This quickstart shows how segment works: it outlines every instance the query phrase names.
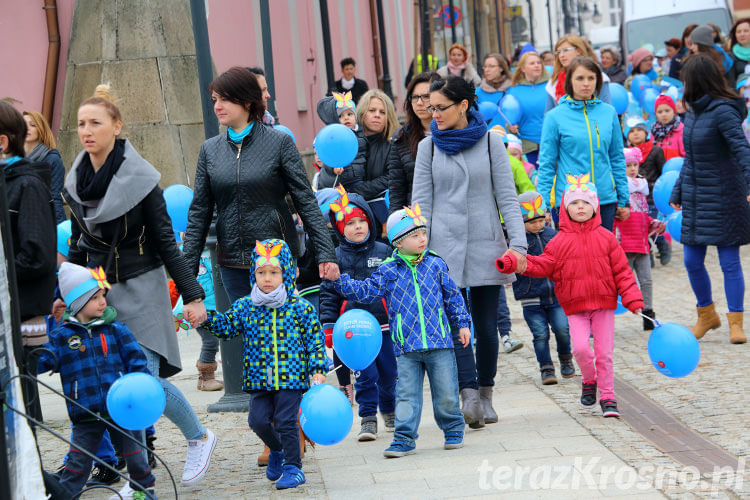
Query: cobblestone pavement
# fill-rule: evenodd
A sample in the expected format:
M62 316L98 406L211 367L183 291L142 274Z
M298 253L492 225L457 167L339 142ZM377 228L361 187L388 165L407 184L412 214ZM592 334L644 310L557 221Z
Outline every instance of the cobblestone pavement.
M186 445L179 431L166 418L157 422L157 449L176 477L180 498L463 498L477 496L512 498L590 498L627 496L631 498L750 498L750 475L748 468L728 486L723 478L712 486L710 474L698 479L622 421L601 418L598 412L579 408L580 378L561 379L557 386L541 386L529 332L522 318L521 309L507 289L515 337L525 342L523 350L500 356L493 402L501 420L481 431L468 431L464 449L449 451L441 450L442 439L432 417L427 384L417 454L397 460L386 460L381 457L390 437L381 431L376 443L357 443L354 437L360 428L357 416L349 437L338 445L309 451L302 462L308 483L293 491L277 492L256 463L261 441L247 427L246 413L209 414L204 409L220 395L195 390L196 371L193 365L200 348L197 334L180 337L185 371L171 379L186 395L207 427L211 428L220 440L206 479L194 488L179 487ZM713 283L715 300L722 317L722 326L701 339L701 363L694 373L682 379L669 379L653 369L647 354L648 333L641 330L642 320L628 313L616 318L615 375L647 395L686 425L729 452L750 460L750 408L747 403L750 385L741 370L750 366L750 345L729 345L721 274L715 249L710 249L706 261ZM527 479L502 490L494 490L491 482L483 485L479 468L486 459L491 467L558 466L581 469L580 461L593 458L599 462L594 469L596 486L552 490L534 489ZM659 321L672 321L689 326L695 321L695 301L684 270L680 245L676 244L672 264L654 267L654 307ZM661 468L677 479L644 483L657 489L619 488L612 477L604 477L603 466L615 466L625 474L635 469L648 479L645 467ZM68 424L64 405L53 396L42 393L46 422L65 435ZM41 434L39 444L46 469L56 470L66 450L65 444ZM155 468L159 498L174 498L164 466ZM91 492L82 498L109 498L109 494ZM746 272L750 272L750 256L745 252L742 261Z

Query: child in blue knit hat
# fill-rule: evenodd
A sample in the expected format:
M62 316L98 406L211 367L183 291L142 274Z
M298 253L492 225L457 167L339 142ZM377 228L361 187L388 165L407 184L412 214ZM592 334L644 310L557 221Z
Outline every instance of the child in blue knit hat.
M427 249L426 221L417 205L393 212L387 222L388 239L397 248L367 280L357 281L345 274L333 283L335 290L347 299L365 304L386 300L391 334L397 359L398 379L396 400L394 440L384 452L386 458L397 458L414 452L422 407L423 379L426 370L430 382L435 420L444 433L444 449L462 448L465 422L459 406L458 378L450 326L458 328L460 342L467 347L470 337L470 319L460 290L449 275L447 266L443 259Z

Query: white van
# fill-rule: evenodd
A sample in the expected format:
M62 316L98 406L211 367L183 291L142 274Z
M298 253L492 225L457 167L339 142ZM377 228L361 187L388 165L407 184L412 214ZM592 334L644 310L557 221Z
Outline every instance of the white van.
M713 23L720 27L723 35L728 35L732 23L731 12L728 5L727 0L622 0L622 46L625 54L629 54L640 47L650 43L656 50L664 45L664 41L673 38L681 39L683 31L689 24L699 24Z

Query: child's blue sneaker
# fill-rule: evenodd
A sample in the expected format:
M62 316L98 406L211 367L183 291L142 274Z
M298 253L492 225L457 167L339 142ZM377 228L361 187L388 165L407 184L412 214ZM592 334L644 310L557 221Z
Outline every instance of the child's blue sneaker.
M453 432L446 432L444 436L445 438L444 449L455 449L463 447L463 432L457 431Z
M293 465L283 465L283 477L277 481L276 486L277 489L283 489L294 488L306 482L305 475L301 469Z
M398 441L394 441L384 452L384 456L387 458L398 458L410 454L414 453L415 446L410 446L405 443Z
M269 480L274 481L278 480L282 476L283 472L283 451L270 451L268 461L268 465L266 471L266 475Z

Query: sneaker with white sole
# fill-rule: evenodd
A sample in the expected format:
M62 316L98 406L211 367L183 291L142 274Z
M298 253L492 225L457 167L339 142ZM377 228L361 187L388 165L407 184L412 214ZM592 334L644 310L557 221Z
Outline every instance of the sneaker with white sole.
M212 455L215 449L217 443L217 439L213 432L207 429L205 438L198 440L189 440L186 460L182 480L182 484L186 486L194 485L202 480L206 473L209 467Z
M130 487L130 483L131 482L127 481L124 486L120 489L118 493L113 495L109 497L109 500L120 500L121 498L125 500L131 500L133 497L134 490Z
M505 353L510 353L522 348L523 346L523 342L511 338L510 335L502 336L502 342Z

